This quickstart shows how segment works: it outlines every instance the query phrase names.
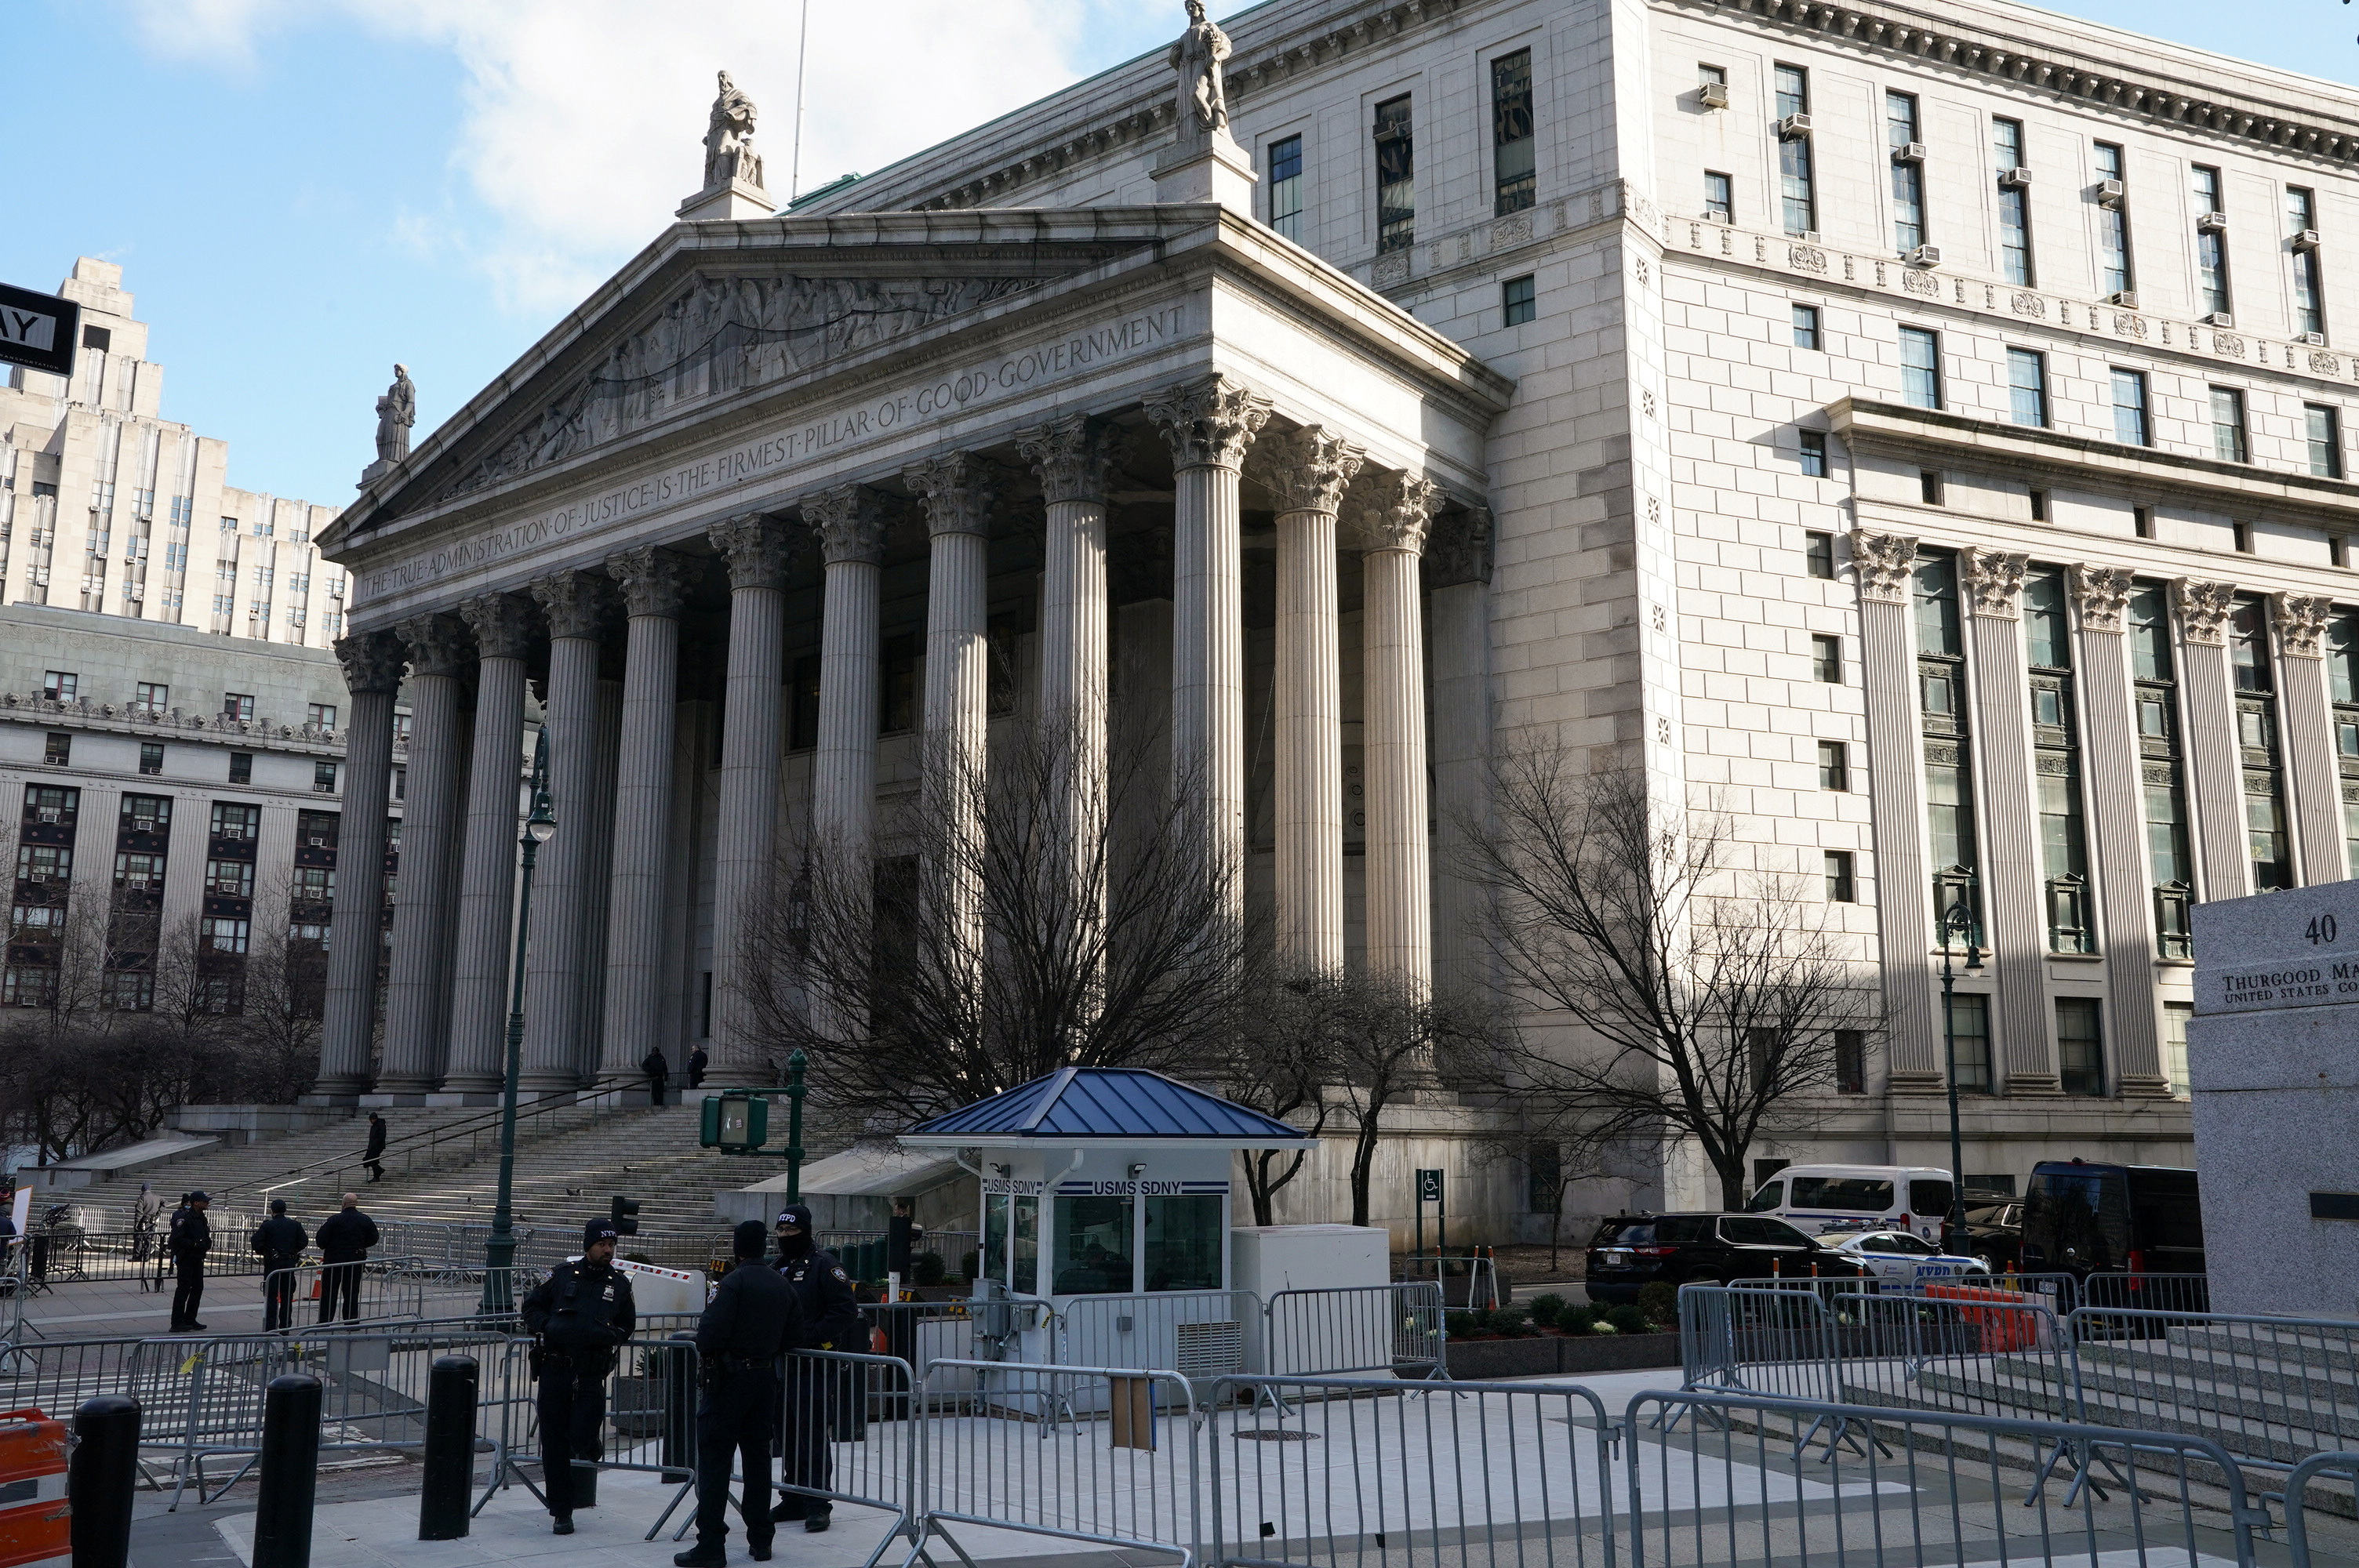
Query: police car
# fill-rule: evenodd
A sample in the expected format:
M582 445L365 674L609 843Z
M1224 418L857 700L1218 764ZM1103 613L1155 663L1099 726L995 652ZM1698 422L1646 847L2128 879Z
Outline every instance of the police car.
M1976 1257L1943 1253L1937 1245L1907 1231L1876 1228L1844 1237L1821 1236L1821 1241L1857 1259L1886 1284L1907 1286L1924 1281L1958 1276L1989 1276L1988 1260Z

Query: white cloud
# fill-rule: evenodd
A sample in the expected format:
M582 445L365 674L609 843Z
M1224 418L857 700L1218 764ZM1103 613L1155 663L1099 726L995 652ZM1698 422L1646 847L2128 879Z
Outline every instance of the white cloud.
M508 308L538 316L569 307L669 222L675 205L701 181L701 138L717 70L727 69L762 111L756 139L773 193L785 194L793 130L799 8L794 0L718 0L690 7L624 0L128 0L142 38L156 51L248 70L266 32L321 23L326 9L384 38L448 49L466 76L464 120L451 135L451 166L471 199L440 214L399 216L399 243L480 268ZM806 190L851 169L867 171L1055 90L1080 73L1082 40L1101 7L1139 16L1130 0L813 0L801 170Z

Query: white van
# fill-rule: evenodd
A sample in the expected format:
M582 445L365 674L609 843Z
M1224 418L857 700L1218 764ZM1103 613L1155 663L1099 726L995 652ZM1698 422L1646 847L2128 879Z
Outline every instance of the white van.
M1928 1241L1938 1238L1952 1198L1950 1173L1930 1168L1839 1164L1799 1164L1784 1168L1761 1184L1747 1206L1749 1212L1773 1215L1810 1235L1864 1229L1908 1229Z

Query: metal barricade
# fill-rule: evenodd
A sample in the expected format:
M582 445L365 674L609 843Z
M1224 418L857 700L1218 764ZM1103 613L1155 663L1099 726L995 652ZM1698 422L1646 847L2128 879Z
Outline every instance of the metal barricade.
M697 1356L691 1338L669 1336L659 1339L637 1337L620 1347L606 1383L607 1406L601 1449L595 1459L575 1458L574 1463L604 1471L653 1473L675 1487L669 1501L642 1539L652 1541L694 1488ZM538 1388L532 1368L534 1342L521 1337L507 1339L495 1364L485 1361L479 1399L478 1433L494 1453L488 1477L470 1513L478 1516L496 1494L519 1485L545 1507L547 1494L526 1470L540 1459Z
M47 1340L32 1338L0 1345L0 1409L40 1408L50 1412L73 1411L84 1400L96 1395L125 1391L128 1365L142 1339L128 1336L82 1340Z
M1447 1378L1445 1314L1440 1286L1435 1281L1398 1281L1386 1285L1281 1291L1272 1295L1265 1310L1264 1371L1274 1377L1332 1376L1360 1372L1383 1372L1405 1378Z
M1835 1397L1840 1384L1843 1349L1842 1329L1832 1301L1808 1286L1757 1288L1683 1285L1679 1295L1683 1387L1789 1398L1827 1400Z
M893 1515L886 1541L906 1538L914 1556L924 1539L917 1516L919 1438L927 1419L913 1368L900 1357L798 1349L780 1357L779 1373L786 1432L780 1492L830 1504L845 1503Z
M2121 1312L2137 1319L2175 1313L2201 1314L2211 1312L2207 1274L2162 1274L2130 1272L2095 1272L2077 1279L2077 1306L2106 1312Z
M2304 1501L2310 1487L2331 1477L2342 1477L2346 1492L2359 1495L2359 1451L2313 1454L2294 1468L2286 1483L2286 1535L2292 1568L2326 1568L2327 1564L2347 1563L2359 1554L2347 1527L2335 1531L2340 1538L2331 1542L2312 1537L2325 1534L2324 1521L2313 1519ZM2346 1520L2351 1518L2349 1496L2336 1511Z
M2086 1567L2253 1562L2253 1530L2262 1519L2227 1454L2202 1437L1812 1401L1763 1400L1692 1391L1640 1393L1627 1405L1627 1432L1669 1427L1660 1439L1631 1440L1625 1450L1627 1541L1632 1564L1708 1568L1763 1563L2071 1563ZM1663 1417L1683 1404L1713 1417L1671 1429Z
M1616 1423L1593 1391L1576 1385L1465 1382L1424 1385L1386 1380L1264 1377L1223 1379L1212 1390L1215 1404L1228 1408L1212 1422L1209 1465L1219 1564L1337 1564L1366 1562L1501 1565L1614 1564Z
M2076 1420L2068 1336L2045 1303L2007 1292L1939 1282L1922 1294L1849 1296L1835 1303L1840 1368L1834 1400L1859 1404L1890 1405L1956 1413Z
M1411 1255L1399 1265L1409 1271L1409 1278L1430 1281L1440 1288L1449 1306L1495 1309L1506 1304L1508 1293L1501 1287L1495 1259L1483 1255L1464 1256Z
M312 1320L354 1322L400 1318L421 1319L427 1315L423 1274L414 1259L389 1259L335 1264L306 1263L266 1275L260 1283L266 1303L275 1285L282 1282L289 1292L298 1326Z
M871 1351L902 1360L914 1368L933 1362L986 1358L979 1343L973 1303L963 1300L862 1303L860 1313L870 1332Z
M1198 1380L1262 1370L1262 1310L1254 1292L1240 1291L1199 1291L1078 1296L1067 1300L1061 1306L1062 1332L1058 1336L1057 1361L1067 1366L1169 1369Z
M2314 1454L2359 1448L2359 1323L2083 1306L2070 1316L2075 1419L2090 1423L2201 1434L2238 1455L2248 1467L2288 1469Z
M924 1373L925 1416L919 1433L919 1525L925 1537L943 1536L971 1563L960 1535L973 1528L1007 1530L1115 1547L1157 1550L1193 1563L1203 1552L1202 1421L1188 1379L1172 1372L1124 1368L1051 1367L968 1361L930 1365Z

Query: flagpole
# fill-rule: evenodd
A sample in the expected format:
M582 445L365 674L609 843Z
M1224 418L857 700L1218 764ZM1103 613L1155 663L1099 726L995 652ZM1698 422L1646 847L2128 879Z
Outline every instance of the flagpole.
M796 110L791 148L788 205L790 209L799 192L799 150L804 121L806 72L804 64L807 52L809 0L801 0L798 49Z

